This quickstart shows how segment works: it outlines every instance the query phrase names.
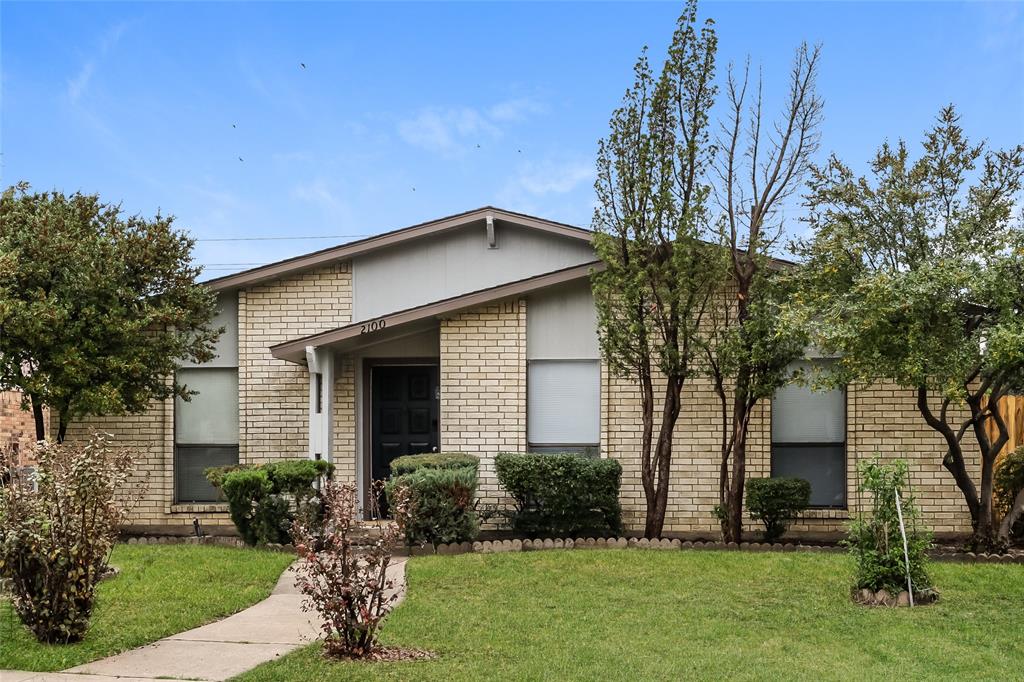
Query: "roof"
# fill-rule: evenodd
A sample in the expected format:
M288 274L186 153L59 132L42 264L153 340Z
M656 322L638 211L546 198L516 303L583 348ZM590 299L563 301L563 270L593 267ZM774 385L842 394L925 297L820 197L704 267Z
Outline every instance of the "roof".
M409 240L441 233L483 220L490 215L497 221L503 221L559 235L590 242L593 235L592 231L570 225L490 206L486 206L473 210L418 224L269 264L203 282L215 291L250 285L346 259Z
M331 330L290 340L270 347L271 354L276 358L299 362L305 357L305 348L340 344L358 339L373 342L384 339L386 333L399 327L530 292L571 281L588 277L592 271L602 267L601 261L590 262L483 289L347 325ZM354 346L363 344L349 343Z

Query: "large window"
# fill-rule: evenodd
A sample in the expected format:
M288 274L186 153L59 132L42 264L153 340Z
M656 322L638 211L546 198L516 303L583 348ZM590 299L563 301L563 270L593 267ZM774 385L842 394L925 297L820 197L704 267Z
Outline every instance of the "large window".
M799 383L791 383L776 391L771 404L772 457L771 464L771 476L804 478L811 483L811 505L818 507L846 507L846 423L845 392L841 389L817 391ZM827 369L828 360L805 360L794 363L792 369L807 373L817 369Z
M217 344L216 357L209 362L199 365L188 364L177 370L176 382L196 392L187 402L178 397L175 401L175 434L174 481L176 502L211 502L217 499L216 491L205 478L204 470L210 467L237 464L239 423L237 352L237 294L223 294L218 300L218 313L212 325L227 328Z
M597 455L600 439L600 363L596 360L531 360L528 365L528 404L527 417L529 449L533 452L578 452L590 455Z
M530 452L576 452L596 457L599 453L600 435L600 355L597 332L596 314L588 280L560 285L531 296L527 306L527 439Z

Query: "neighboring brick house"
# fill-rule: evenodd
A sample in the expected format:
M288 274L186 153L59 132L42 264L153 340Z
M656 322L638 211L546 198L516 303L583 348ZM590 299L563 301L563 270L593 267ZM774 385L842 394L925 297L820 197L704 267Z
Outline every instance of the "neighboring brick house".
M401 454L435 450L468 452L481 456L481 499L492 504L505 500L494 474L493 455L507 451L576 451L622 461L622 504L628 529L642 531L644 507L638 452L641 425L637 387L611 375L600 359L589 274L597 264L588 230L487 207L208 281L219 296L218 325L226 326L215 361L179 369L178 381L201 392L189 402L166 400L140 415L89 419L69 426L69 439L100 428L143 453L138 483L148 489L132 520L137 531L190 532L193 519L226 532L231 522L201 472L210 465L301 457L333 460L339 476L354 480L364 492L370 480L387 475L390 459ZM835 533L859 503L855 474L857 462L877 454L909 460L913 487L928 525L938 533L968 533L971 519L959 492L941 465L943 442L920 418L910 391L883 385L816 394L792 385L758 408L751 425L748 468L750 476L799 475L812 481L815 506L794 528L802 533ZM711 512L718 498L718 402L708 381L692 380L685 387L674 452L665 533L712 535L718 528Z
M0 448L13 447L25 452L35 442L35 424L33 415L31 411L21 409L22 395L20 391L8 390L0 390Z

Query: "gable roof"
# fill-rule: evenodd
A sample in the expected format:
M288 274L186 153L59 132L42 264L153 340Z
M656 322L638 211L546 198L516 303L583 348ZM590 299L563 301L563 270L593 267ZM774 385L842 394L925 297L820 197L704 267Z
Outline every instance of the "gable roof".
M356 346L361 338L373 340L383 336L382 332L445 315L572 281L587 278L591 272L603 268L603 262L597 260L464 294L425 304L379 317L357 322L323 332L289 340L270 347L273 357L300 363L305 357L305 348L348 343Z
M388 232L224 276L208 280L204 284L217 291L250 285L349 258L417 238L441 233L484 220L490 215L496 221L502 221L561 236L589 242L593 235L592 231L570 225L490 206L480 208Z

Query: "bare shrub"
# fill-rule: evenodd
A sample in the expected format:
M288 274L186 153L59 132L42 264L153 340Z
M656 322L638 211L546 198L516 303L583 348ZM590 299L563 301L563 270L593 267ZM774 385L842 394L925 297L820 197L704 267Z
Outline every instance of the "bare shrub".
M376 537L360 536L358 495L355 484L329 481L323 493L324 518L323 527L312 527L300 521L293 526L294 544L303 561L298 570L297 585L306 598L303 607L307 611L315 611L322 619L326 655L336 658L364 658L376 653L377 636L382 620L392 609L397 598L395 580L387 578L387 569L391 562L393 549L403 537L408 513L408 494L405 489L393 490L390 500L390 512L395 520L382 524ZM368 496L371 506L379 499L382 491L378 483Z
M36 460L35 471L21 465L22 461L15 452L4 452L0 493L0 575L8 581L12 595L12 603L20 619L42 643L67 643L80 641L87 631L95 599L95 586L107 570L109 556L127 514L131 500L124 488L132 470L133 456L128 450L113 448L108 435L96 434L86 443L39 444L24 461Z

